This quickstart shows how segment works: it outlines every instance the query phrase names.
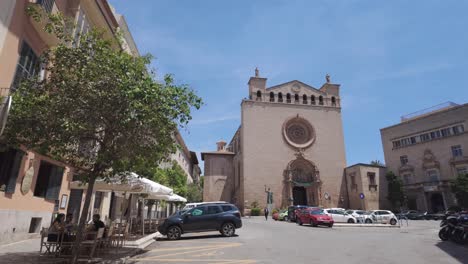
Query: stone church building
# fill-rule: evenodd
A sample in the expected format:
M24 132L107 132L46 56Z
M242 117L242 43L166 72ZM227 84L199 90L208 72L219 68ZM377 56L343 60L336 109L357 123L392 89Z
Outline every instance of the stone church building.
M257 202L262 209L267 204L267 190L273 192L273 208L282 208L295 204L329 207L346 207L348 203L348 195L345 174L346 163L340 99L340 85L331 83L330 76L326 75L326 81L319 89L296 80L273 86L267 88L267 78L260 77L257 68L254 77L249 78L248 87L249 97L241 102L241 124L228 145L222 141L217 143L217 151L202 153L202 158L205 162L204 171L204 201L226 201L234 203L244 212L249 209L253 202Z

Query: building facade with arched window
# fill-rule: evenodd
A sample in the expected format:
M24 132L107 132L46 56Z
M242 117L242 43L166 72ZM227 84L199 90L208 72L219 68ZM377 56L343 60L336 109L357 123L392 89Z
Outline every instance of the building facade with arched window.
M295 204L311 205L329 207L346 207L348 202L344 174L346 163L339 91L340 85L331 83L329 79L318 89L296 80L270 87L266 86L267 79L258 76L258 72L248 81L249 97L243 100L241 106L241 125L228 145L220 141L216 151L202 153L202 158L205 162L204 175L204 201L216 201L223 200L234 203L245 213L255 201L262 207L266 206L267 201L265 192L268 187L273 194L273 208L282 208Z

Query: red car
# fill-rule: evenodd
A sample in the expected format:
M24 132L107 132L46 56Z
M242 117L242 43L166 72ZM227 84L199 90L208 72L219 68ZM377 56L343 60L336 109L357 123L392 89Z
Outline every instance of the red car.
M322 209L316 208L309 208L302 210L298 215L298 219L297 223L300 225L305 224L303 223L309 224L313 226L324 225L329 227L333 227L334 222L331 216L327 215Z

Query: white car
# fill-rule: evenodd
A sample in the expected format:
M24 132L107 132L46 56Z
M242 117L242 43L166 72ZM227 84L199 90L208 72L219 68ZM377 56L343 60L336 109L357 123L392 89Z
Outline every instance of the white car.
M350 215L351 215L356 218L357 222L361 222L362 223L367 219L370 214L369 212L362 210L346 210L346 213Z
M372 210L374 211L370 211L365 220L365 223L380 223L387 224L396 225L398 221L396 216L391 211L385 210Z
M324 213L332 217L335 223L355 223L357 222L356 218L351 215L346 213L344 209L338 208L327 208L329 209L324 209Z

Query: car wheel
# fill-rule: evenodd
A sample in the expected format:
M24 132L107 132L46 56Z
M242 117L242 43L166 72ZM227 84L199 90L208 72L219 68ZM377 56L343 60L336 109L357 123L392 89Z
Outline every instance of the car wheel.
M332 228L333 226L333 224L329 224L328 227Z
M397 221L397 220L393 218L393 219L390 220L390 224L392 225L396 225Z
M176 226L172 226L168 229L167 234L167 238L170 240L176 240L180 239L182 233L180 227Z
M234 235L235 233L235 226L231 223L226 223L222 225L221 230L221 234L226 237L230 237Z
M288 222L288 217L286 216L282 219L287 222Z
M301 220L299 219L301 218L296 218L296 222L297 224L302 226L303 224Z
M366 218L365 223L369 223L367 224L372 223L372 220L368 219L367 219Z
M316 225L311 219L310 221L310 225L313 227L317 227L317 223Z
M348 219L347 223L355 223L355 221L351 218L349 219Z

